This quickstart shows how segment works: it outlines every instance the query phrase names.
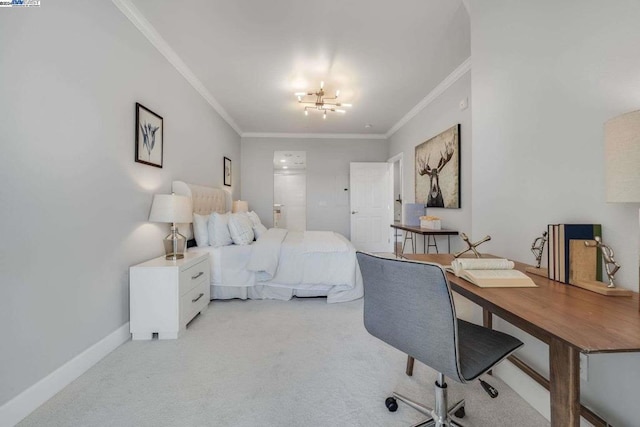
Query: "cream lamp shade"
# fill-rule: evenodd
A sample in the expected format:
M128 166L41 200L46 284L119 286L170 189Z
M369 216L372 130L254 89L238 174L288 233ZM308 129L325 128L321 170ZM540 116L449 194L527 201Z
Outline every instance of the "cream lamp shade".
M232 211L233 213L242 212L248 212L248 201L237 200L233 202L232 207Z
M176 223L191 223L193 218L192 214L191 199L185 196L170 194L155 194L153 200L151 210L149 216L149 221L153 222Z
M640 110L616 117L606 122L604 128L605 146L606 201L619 203L640 202Z
M164 194L154 195L151 210L149 216L149 221L156 222L171 223L171 233L163 239L166 254L165 258L173 261L184 258L184 254L186 247L186 237L179 233L177 228L176 223L191 223L193 218L192 211L192 203L189 197L172 194L168 195Z

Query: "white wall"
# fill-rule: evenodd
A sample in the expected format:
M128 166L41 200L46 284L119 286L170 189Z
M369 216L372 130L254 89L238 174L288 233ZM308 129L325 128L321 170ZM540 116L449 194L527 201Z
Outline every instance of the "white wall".
M172 179L222 186L222 156L230 157L234 162L234 184L240 181L240 145L238 136L111 2L75 2L65 0L43 3L41 8L4 9L0 15L0 38L2 57L0 72L0 137L2 152L0 159L0 219L4 244L0 248L0 323L3 329L0 357L0 406L127 322L128 318L128 266L163 254L161 239L168 233L168 226L146 222L153 193L169 193ZM160 169L134 162L135 105L137 101L164 117L164 167ZM240 193L239 185L233 188L237 199Z
M615 278L621 287L638 290L638 204L605 204L603 164L603 123L611 117L640 108L640 57L638 48L640 37L640 3L636 0L603 1L599 0L531 1L495 0L490 2L471 0L473 124L472 206L474 235L492 234L493 238L488 247L492 253L501 254L533 264L530 244L551 223L585 222L602 224L604 241L613 247L622 268ZM582 382L582 399L615 426L637 426L640 415L636 404L640 389L640 354L589 356L589 382ZM506 325L500 326L524 338L523 358L543 372L548 372L547 347ZM507 373L505 377L514 388L522 390L531 402L537 399L532 390Z
M307 167L307 230L332 230L342 234L348 238L350 234L350 220L348 191L343 191L349 187L349 162L373 162L386 161L388 157L387 140L330 139L242 138L242 199L248 200L250 210L255 210L265 224L271 227L273 218L272 210L274 190L273 181L273 159L274 151L306 151Z
M425 108L390 137L389 158L403 152L404 165L403 174L403 203L415 203L415 147L425 141L456 124L460 123L461 171L460 177L461 209L428 208L428 215L435 215L441 218L443 228L454 229L471 234L472 210L472 188L471 184L472 146L471 115L471 74L467 72ZM464 246L459 238L451 238L451 251L457 251ZM469 108L460 111L459 102L464 99L469 99ZM438 240L439 251L446 250L446 239ZM419 238L417 251L422 252L422 239ZM485 236L472 235L471 238L480 238Z

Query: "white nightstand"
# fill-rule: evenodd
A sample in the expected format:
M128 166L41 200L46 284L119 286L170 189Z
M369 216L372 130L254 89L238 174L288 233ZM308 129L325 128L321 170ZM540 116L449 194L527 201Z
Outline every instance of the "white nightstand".
M210 267L208 254L186 252L184 259L174 261L166 260L164 256L153 259L130 268L130 330L133 340L151 340L155 332L159 339L176 339L186 328L187 323L207 308L210 300Z

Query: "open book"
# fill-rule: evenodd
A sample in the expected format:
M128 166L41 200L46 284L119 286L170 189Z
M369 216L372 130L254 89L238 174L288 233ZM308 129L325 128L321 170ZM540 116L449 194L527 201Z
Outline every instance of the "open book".
M530 277L518 270L514 270L514 263L506 259L455 259L446 269L456 275L480 287L537 287Z

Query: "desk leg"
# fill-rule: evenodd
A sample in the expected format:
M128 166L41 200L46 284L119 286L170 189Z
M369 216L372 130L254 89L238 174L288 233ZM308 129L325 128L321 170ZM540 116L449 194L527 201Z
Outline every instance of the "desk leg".
M492 329L492 313L486 309L484 307L483 310L483 326L489 329ZM492 370L487 371L487 375L492 375Z
M551 422L551 427L579 427L580 423L580 405L579 352L574 348L556 339L552 339L549 346L550 380Z
M448 241L448 253L451 253L450 246L450 235L447 235Z
M414 358L411 356L407 356L406 375L408 376L412 376L413 372L414 362Z
M393 230L394 236L394 252L397 259L398 257L398 230L394 228Z
M483 326L487 328L492 329L492 313L486 309L483 308Z

